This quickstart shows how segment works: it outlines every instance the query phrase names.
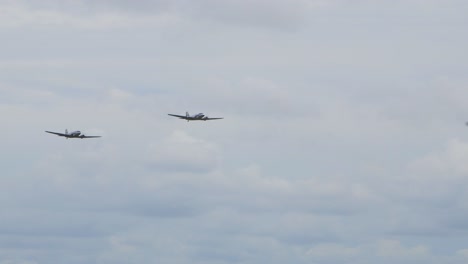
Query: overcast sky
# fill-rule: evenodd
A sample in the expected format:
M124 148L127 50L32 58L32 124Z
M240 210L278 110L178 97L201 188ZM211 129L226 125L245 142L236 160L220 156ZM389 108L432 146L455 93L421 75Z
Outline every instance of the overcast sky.
M240 263L356 264L433 263L461 264L468 263L468 129L464 124L468 119L468 35L468 1L461 0L143 0L0 0L0 121L3 129L0 139L0 264L175 263L223 264ZM166 115L188 112L226 118L218 121L189 123ZM88 135L103 135L101 139L67 140L43 132L67 130L79 130Z

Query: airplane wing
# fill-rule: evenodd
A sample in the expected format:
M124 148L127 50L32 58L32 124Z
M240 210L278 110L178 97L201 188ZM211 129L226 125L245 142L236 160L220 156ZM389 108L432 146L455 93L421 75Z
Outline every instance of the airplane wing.
M102 136L88 136L83 135L79 136L79 138L99 138Z
M53 134L60 136L66 137L68 135L64 134L55 132L48 131L45 131L45 132Z
M225 119L221 117L222 118L204 118L204 120L214 120Z
M167 115L177 117L183 119L187 119L187 116L177 115L173 114L169 114Z

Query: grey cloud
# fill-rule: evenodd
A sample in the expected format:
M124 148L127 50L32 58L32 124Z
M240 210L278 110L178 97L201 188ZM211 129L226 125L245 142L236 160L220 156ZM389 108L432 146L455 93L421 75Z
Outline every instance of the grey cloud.
M148 164L152 169L161 171L181 172L185 171L192 172L199 172L204 173L209 172L217 167L217 165L221 159L220 155L221 155L215 144L209 141L197 139L180 130L178 131L174 131L168 138L163 141L156 142L151 145L148 152Z
M464 3L449 0L442 5L436 1L359 2L317 1L228 1L224 2L146 1L135 3L128 1L23 1L0 3L7 8L1 28L4 37L0 79L1 160L0 205L4 208L0 233L0 263L49 263L56 261L71 263L300 263L465 263L466 157L466 85L464 55ZM166 113L182 113L186 111L225 116L220 122L189 123L168 117ZM42 132L69 128L105 136L98 140L66 140Z
M328 4L321 0L312 1L296 0L287 2L281 1L266 1L262 0L248 1L216 1L206 0L194 2L190 1L144 0L136 3L124 0L120 1L110 1L106 0L92 1L85 0L77 1L43 1L39 2L23 0L15 3L2 3L14 13L11 17L21 24L38 19L43 20L50 19L44 25L58 25L71 24L83 28L103 28L112 27L111 22L125 28L125 23L132 23L139 20L138 16L154 17L167 15L177 17L183 17L189 20L204 20L210 24L220 24L246 27L252 26L276 29L294 29L303 25L309 11ZM95 19L95 26L79 18L84 17ZM129 21L127 15L133 16ZM29 15L22 15L23 11ZM14 20L11 25L15 24Z
M291 1L287 2L281 1L265 1L261 0L251 1L225 1L221 2L217 1L206 0L199 3L201 4L192 6L193 10L192 12L203 18L209 18L216 22L245 26L257 26L270 28L277 28L284 29L295 28L303 22L302 20L306 18L306 11L309 7L306 1ZM188 9L191 7L184 7Z
M93 1L89 0L67 1L49 0L38 2L36 1L22 0L20 1L15 1L15 4L32 9L45 10L61 10L73 13L79 13L84 14L87 12L119 11L127 11L150 12L154 13L160 10L166 10L171 5L171 1L163 0L143 0L136 3L125 0L109 1L111 0L99 0ZM13 5L14 2L4 1L3 5Z

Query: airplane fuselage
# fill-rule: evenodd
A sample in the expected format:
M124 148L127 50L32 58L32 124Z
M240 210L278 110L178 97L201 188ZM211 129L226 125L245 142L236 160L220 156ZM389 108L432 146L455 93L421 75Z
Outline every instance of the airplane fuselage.
M189 115L188 111L187 113L186 111L186 116L182 115L168 114L168 115L172 116L189 121L205 121L210 120L223 119L222 117L212 118L210 118L202 113L200 113L193 115Z
M206 121L207 118L208 117L203 114L204 113L200 113L192 116L187 116L187 121L195 121L199 120L202 121Z
M69 133L67 137L78 137L82 134L81 133L80 131L74 131L70 133Z
M65 129L65 133L61 133L49 131L44 131L51 134L56 134L54 135L65 137L66 139L71 138L81 138L79 139L88 138L98 138L102 136L86 136L79 131L75 131L68 133L67 129L66 131Z
M202 113L200 113L195 115L194 114L193 119L197 119L200 120L204 118L202 117L206 116Z

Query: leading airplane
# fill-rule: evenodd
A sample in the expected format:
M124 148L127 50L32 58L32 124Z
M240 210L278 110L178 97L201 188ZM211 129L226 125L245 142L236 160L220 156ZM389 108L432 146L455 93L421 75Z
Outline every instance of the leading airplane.
M79 131L74 131L69 133L68 130L65 130L65 133L60 133L56 132L46 131L45 132L52 134L53 134L64 137L67 139L70 138L81 138L79 139L88 138L99 138L102 136L86 136Z
M178 117L178 118L187 120L188 121L201 121L214 120L223 119L223 117L211 118L210 118L202 113L196 114L191 116L187 111L185 116L182 115L168 114L170 116Z

